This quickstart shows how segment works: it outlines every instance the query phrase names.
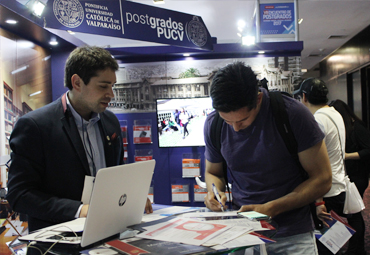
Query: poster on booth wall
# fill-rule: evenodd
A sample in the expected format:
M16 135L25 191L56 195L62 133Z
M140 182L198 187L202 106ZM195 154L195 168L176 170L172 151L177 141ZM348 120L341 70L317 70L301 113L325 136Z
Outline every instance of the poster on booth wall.
M172 202L190 202L189 195L189 185L176 184L172 184L174 185L171 185L172 195Z
M182 177L185 178L200 177L200 160L201 162L200 155L198 154L193 155L190 159L189 155L184 154L182 160Z

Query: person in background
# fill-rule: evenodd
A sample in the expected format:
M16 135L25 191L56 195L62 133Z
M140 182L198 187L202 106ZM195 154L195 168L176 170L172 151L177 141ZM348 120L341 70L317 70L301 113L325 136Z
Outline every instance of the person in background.
M309 204L329 191L331 184L331 175L329 159L323 139L324 135L310 112L300 103L292 98L283 95L283 99L293 132L298 144L299 165L293 155L289 153L284 141L276 127L270 103L270 97L267 90L259 87L256 75L250 67L246 66L241 62L237 62L220 69L214 76L211 88L211 95L213 107L224 121L221 131L221 152L213 145L210 131L216 112L210 113L205 123L204 132L206 146L205 151L206 167L205 176L208 192L205 198L205 205L213 211L221 211L221 205L215 198L212 188L214 183L220 194L222 206L226 207L225 183L223 172L223 159L227 161L228 171L233 181L232 186L232 195L233 209L241 211L256 211L270 216L278 226L274 239L276 243L266 245L268 255L279 254L297 255L302 254L318 254ZM304 172L308 174L308 179L304 177Z
M81 200L85 176L95 176L97 171L101 168L123 164L123 148L120 125L116 116L106 109L109 103L114 96L112 88L116 82L116 72L118 68L118 64L108 51L98 47L83 46L73 50L66 61L65 70L65 85L69 90L54 102L25 115L18 120L10 137L11 157L12 161L9 170L8 192L7 198L13 210L28 215L28 224L30 232L41 228L86 216L88 212L88 205L82 205ZM152 211L149 198L146 204L146 213Z
M186 110L183 108L179 116L180 121L183 127L183 140L187 134L188 136L189 134L189 130L188 132L187 126L189 122L189 116Z
M345 175L345 168L344 164L345 152L345 128L343 120L340 114L334 108L327 105L328 99L328 90L325 84L322 80L315 78L308 78L302 82L299 89L292 93L301 97L301 101L309 110L313 114L321 129L325 134L324 140L326 145L330 161L332 173L332 185L330 191L325 194L322 198L316 199L316 210L317 216L322 222L324 226L329 227L325 220L331 220L330 211L332 210L342 217L346 217L343 212L345 197L345 183L344 179ZM332 254L332 252L324 246L321 242L317 242L319 254Z
M354 182L361 196L362 197L369 184L370 158L370 132L366 127L362 120L358 118L346 103L340 100L334 100L329 105L333 107L342 115L346 131L346 143L345 164L347 173L351 181ZM349 241L349 244L345 255L366 255L364 240L365 240L365 223L361 212L348 216L348 222L356 231Z

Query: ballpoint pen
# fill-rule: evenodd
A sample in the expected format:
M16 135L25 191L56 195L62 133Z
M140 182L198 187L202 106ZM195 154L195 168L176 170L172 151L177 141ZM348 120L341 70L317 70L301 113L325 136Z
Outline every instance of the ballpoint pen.
M213 193L215 194L216 198L220 204L221 205L221 209L224 213L224 207L221 201L221 199L217 189L214 183L212 183Z

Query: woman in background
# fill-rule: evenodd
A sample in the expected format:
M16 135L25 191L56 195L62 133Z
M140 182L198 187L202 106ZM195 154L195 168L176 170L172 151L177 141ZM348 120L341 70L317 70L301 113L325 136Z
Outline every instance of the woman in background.
M353 112L346 103L340 100L335 100L330 103L342 116L344 121L346 132L346 145L345 164L347 173L351 181L355 183L359 192L362 197L369 184L370 158L370 132L365 125ZM366 254L364 244L365 224L361 212L348 216L348 223L357 231L350 240L349 243L348 248L345 254L357 254L361 255Z

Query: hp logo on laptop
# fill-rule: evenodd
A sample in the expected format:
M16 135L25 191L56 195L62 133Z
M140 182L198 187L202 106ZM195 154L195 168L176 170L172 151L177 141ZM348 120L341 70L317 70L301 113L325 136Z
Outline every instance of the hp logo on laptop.
M121 196L119 200L119 206L123 206L125 203L127 199L127 195L125 194Z

